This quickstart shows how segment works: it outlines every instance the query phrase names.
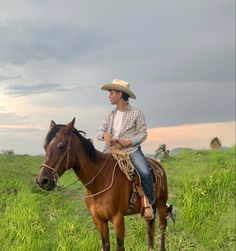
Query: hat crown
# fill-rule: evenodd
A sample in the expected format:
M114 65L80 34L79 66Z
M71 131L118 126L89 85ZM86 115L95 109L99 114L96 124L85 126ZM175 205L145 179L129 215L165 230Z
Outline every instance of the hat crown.
M117 79L113 79L111 83L106 84L101 87L102 90L108 90L106 91L114 90L118 91L123 92L129 95L130 98L136 99L136 97L134 93L129 89L129 85L128 82L127 82L123 80Z
M113 79L112 84L115 84L127 89L129 89L129 85L128 82L127 82L123 80L117 79Z

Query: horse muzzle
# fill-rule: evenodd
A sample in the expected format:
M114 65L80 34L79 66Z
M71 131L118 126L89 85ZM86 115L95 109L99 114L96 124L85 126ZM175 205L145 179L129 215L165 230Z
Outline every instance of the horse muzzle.
M54 179L46 176L41 176L43 177L38 176L36 179L36 183L40 186L39 187L45 190L50 191L54 189L56 185L56 183Z

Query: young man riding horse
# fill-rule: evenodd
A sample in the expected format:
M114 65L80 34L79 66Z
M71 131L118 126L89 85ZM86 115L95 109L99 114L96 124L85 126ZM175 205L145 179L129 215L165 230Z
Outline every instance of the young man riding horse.
M121 160L116 158L114 153L104 153L96 150L91 141L83 136L74 126L75 118L67 125L57 124L51 120L50 128L45 141L45 156L44 161L41 165L41 170L36 180L40 187L48 191L53 190L60 176L69 169L73 169L75 174L82 183L86 189L84 200L93 218L94 223L99 231L101 237L102 251L110 251L109 228L108 222L113 223L115 234L117 251L124 251L125 223L124 216L141 213L145 207L146 209L142 215L146 218L148 239L148 250L153 250L154 246L154 230L155 218L153 218L154 211L157 207L159 220L160 236L160 250L165 251L165 233L167 222L167 217L172 214L172 209L166 205L168 198L168 190L166 173L162 166L156 161L152 159L146 159L152 168L154 176L153 180L148 166L141 149L140 145L147 137L146 125L143 113L128 104L128 98L135 98L134 93L130 91L129 87L127 82L120 80L113 80L113 82L102 87L102 89L110 91L110 103L116 105L116 109L106 116L98 132L98 138L105 141L107 151L114 141L118 141L121 146L124 156L129 155L131 161L140 174L144 190L141 197L137 197L137 201L130 203L134 192L133 185L127 178L119 164ZM143 194L145 194L152 205L142 205ZM153 194L153 184L155 188Z
M109 91L109 98L112 105L116 105L116 108L106 115L97 133L97 139L106 143L104 151L108 152L113 142L117 142L121 145L121 150L129 154L129 158L141 177L141 180L144 192L148 199L148 203L145 207L143 215L144 218L152 219L154 215L153 211L156 210L153 188L153 178L150 170L141 148L141 143L147 139L147 128L144 115L141 111L133 107L129 103L129 98L137 99L136 98L135 94L130 90L127 82L123 80L115 79L110 83L103 85L101 89Z

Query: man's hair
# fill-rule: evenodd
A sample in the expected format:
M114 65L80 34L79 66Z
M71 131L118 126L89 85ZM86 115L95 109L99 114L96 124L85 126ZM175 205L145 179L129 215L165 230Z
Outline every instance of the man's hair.
M129 95L126 93L122 92L122 99L123 97L124 101L128 101L129 99Z
M123 93L122 94L122 96L120 96L124 99L123 100L127 102L128 101L130 96L126 93L121 91L115 90L114 91ZM114 89L110 89L109 91L113 90Z

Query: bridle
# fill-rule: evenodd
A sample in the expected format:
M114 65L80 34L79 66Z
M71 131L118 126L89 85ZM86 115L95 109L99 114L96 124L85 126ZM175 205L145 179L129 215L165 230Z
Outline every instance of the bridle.
M58 164L57 163L56 168L51 167L51 166L44 163L43 163L39 166L42 168L47 168L51 170L53 175L54 181L59 188L60 188L60 185L56 183L60 182L59 181L59 176L58 172L60 169L61 165L65 158L66 158L66 170L70 169L69 168L69 163L71 144L71 134L69 140L65 153L64 151L64 153ZM94 194L88 195L83 197L83 198L87 198L91 197L96 196L107 191L111 188L113 184L115 171L118 164L118 162L117 160L113 168L111 183L107 188L101 191ZM89 181L85 184L84 183L85 187L87 187L94 182L95 179L105 167L108 160L111 154L112 153L109 153L106 158L104 162L96 175ZM70 185L66 187L68 187L76 183L79 180L77 180Z
M66 158L66 170L70 169L69 168L70 148L71 150L71 137L72 139L71 135L70 135L67 147L62 157L58 163L55 168L52 167L44 163L43 163L39 166L42 168L47 168L51 170L54 178L54 181L56 184L59 179L58 171L60 170L61 165L65 158Z

